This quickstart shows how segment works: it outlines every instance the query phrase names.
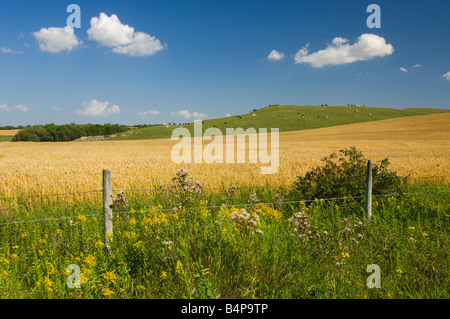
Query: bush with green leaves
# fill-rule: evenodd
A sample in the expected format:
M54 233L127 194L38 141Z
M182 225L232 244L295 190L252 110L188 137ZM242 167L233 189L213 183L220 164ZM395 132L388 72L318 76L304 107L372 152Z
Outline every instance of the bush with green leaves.
M294 198L309 200L313 199L343 197L352 197L365 196L366 186L367 165L368 161L360 151L353 146L349 148L340 150L339 154L333 153L323 159L324 165L314 168L306 173L305 176L298 176L294 184L291 194ZM389 169L390 162L387 157L378 163L372 163L373 185L373 194L378 194L401 193L404 189L408 181L407 177L401 177L396 172Z

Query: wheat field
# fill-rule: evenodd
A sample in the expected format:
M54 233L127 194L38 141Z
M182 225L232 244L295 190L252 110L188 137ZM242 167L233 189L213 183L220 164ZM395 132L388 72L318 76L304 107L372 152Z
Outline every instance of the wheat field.
M189 169L192 177L196 180L202 182L206 188L236 185L262 185L269 183L274 186L291 185L295 177L320 164L323 157L344 148L354 146L363 152L366 158L376 162L389 156L392 168L401 174L416 177L440 175L450 175L450 113L439 114L395 119L302 131L280 133L280 142L279 171L272 175L260 175L260 167L265 164L206 164L175 164L171 159L171 151L176 142L169 139L155 140L48 143L0 143L0 194L8 195L43 194L58 194L102 190L102 169L112 169L113 189L146 189L168 182L178 168Z
M16 129L14 130L0 130L0 136L13 136L17 134L20 130L21 129Z

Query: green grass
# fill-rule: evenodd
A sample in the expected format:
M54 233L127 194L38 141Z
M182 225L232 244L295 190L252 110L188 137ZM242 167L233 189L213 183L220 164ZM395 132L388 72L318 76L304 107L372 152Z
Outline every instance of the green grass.
M0 136L0 142L11 142L13 137L14 136Z
M326 106L328 107L316 106L301 106L288 105L284 106L271 106L255 111L256 116L251 116L253 112L242 115L242 119L238 119L236 115L231 117L207 120L204 119L203 130L214 126L215 124L224 134L227 128L236 128L240 127L246 129L251 127L256 129L263 128L279 128L280 132L311 129L373 121L412 116L424 115L449 112L450 110L444 109L420 108L395 109L389 108L367 107ZM161 125L156 125L136 130L136 133L128 136L112 138L111 140L132 140L147 139L170 138L173 130L180 125L172 125L167 128ZM193 136L193 123L183 126L188 128ZM305 115L307 121L301 116ZM357 108L358 112L354 112Z
M89 202L69 205L65 204L30 203L27 199L18 200L17 204L8 207L8 198L3 198L0 222L48 217L75 216L71 219L0 226L0 298L270 298L449 298L450 274L450 243L450 223L448 193L433 193L418 195L374 198L371 224L364 219L363 202L348 201L318 201L307 206L294 204L249 206L247 210L250 215L256 213L261 219L253 226L238 219L230 220L232 211L241 212L239 208L206 208L223 204L247 204L253 192L261 202L272 202L281 195L288 196L284 189L261 189L242 189L233 193L206 193L202 195L182 196L175 194L126 194L127 204L120 209L134 213L114 215L114 230L110 253L105 255L102 245L103 237L102 207ZM81 289L70 289L65 285L69 274L64 271L71 264L80 265L82 276ZM368 289L366 281L370 274L366 272L367 265L378 264L381 270L381 288ZM413 184L408 191L420 193L450 189L448 183ZM305 210L307 226L295 228L290 218L301 210ZM184 209L174 211L175 204L170 205L168 200L182 205ZM84 217L92 214L100 214L93 217ZM264 234L254 233L260 229Z

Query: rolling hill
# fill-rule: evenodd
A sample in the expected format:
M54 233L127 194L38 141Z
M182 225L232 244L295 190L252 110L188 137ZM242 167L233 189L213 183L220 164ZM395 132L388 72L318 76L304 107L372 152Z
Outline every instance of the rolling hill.
M369 107L341 106L305 106L286 105L282 106L270 106L246 114L207 120L203 120L203 130L216 126L225 134L226 128L236 128L240 127L244 129L252 127L256 129L263 128L279 128L279 132L296 131L312 129L383 120L404 117L444 113L450 112L448 109L419 108L395 109L391 108ZM170 125L167 127L163 125L155 125L136 130L136 132L128 136L114 137L109 140L132 140L147 139L170 138L173 130L180 125ZM194 126L192 122L183 126L189 129L192 136Z

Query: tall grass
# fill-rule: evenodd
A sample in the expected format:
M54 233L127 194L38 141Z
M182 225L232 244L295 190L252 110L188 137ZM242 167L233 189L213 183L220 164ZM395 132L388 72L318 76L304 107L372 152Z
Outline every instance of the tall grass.
M101 204L84 202L65 205L44 203L30 207L19 206L13 218L28 219L49 216L74 218L0 226L0 298L296 298L449 298L450 274L450 252L447 248L450 243L450 205L447 194L435 192L450 189L448 184L414 184L408 191L426 194L375 198L371 223L364 219L363 202L349 201L317 201L306 204L284 204L279 202L291 200L283 189L244 189L177 196L173 193L125 193L126 203L115 209L113 235L109 251L105 253ZM366 281L369 275L366 270L370 264L379 264L381 271L381 288L367 288ZM70 273L65 269L74 263L81 268L81 289L69 289L66 283ZM0 222L11 221L13 217L2 214ZM250 204L243 212L239 204Z

